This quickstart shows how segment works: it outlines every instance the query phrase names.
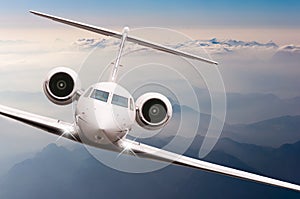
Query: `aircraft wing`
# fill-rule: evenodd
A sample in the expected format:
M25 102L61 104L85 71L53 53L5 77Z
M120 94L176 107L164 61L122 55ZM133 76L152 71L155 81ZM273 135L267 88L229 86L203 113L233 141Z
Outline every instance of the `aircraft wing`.
M174 153L150 146L141 143L126 139L122 139L118 145L125 150L127 154L134 155L142 158L146 158L170 163L183 166L190 167L198 169L235 177L252 181L266 184L290 189L300 191L300 186L290 183L274 179L243 171L223 166L211 163L201 160L192 158Z
M120 39L122 38L122 33L116 31L110 30L104 28L86 24L85 23L77 22L72 20L66 19L59 17L31 10L30 12L41 17L47 18L52 20L72 26L83 29L100 34L113 37ZM139 38L128 35L126 38L126 40L131 42L136 43L142 46L148 47L154 49L172 54L192 59L194 59L208 63L218 65L218 62L211 60L198 56L165 46L152 42Z
M126 139L121 139L117 144L121 150L124 150L127 154L149 159L161 161L174 164L203 170L221 174L257 182L266 184L290 189L300 191L300 186L290 183L266 177L235 169L215 164L181 155L150 146L137 142ZM0 105L0 115L22 122L29 125L46 131L53 134L78 142L82 143L75 128L73 124L68 123L58 120L34 114L12 108Z
M64 137L77 142L81 142L77 132L73 124L68 123L58 120L38 115L19 110L1 105L0 106L0 115L16 120L37 128L44 130L48 132L59 136Z

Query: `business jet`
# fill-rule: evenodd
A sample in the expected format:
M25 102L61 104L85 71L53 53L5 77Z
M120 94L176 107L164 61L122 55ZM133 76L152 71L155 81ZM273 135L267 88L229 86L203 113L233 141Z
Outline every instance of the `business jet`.
M56 119L46 117L0 105L0 113L1 115L43 130L47 132L67 139L94 147L125 154L150 159L156 161L160 161L193 168L230 176L266 184L290 189L300 191L300 186L298 185L243 171L223 166L181 155L154 147L129 139L127 135L135 123L148 130L157 130L163 128L170 120L172 116L172 105L167 97L159 93L151 92L143 94L135 101L130 93L116 81L124 46L126 42L132 42L142 46L189 59L199 60L208 64L217 65L218 63L214 61L139 38L135 37L129 35L129 29L125 27L122 33L95 26L90 25L35 11L30 11L32 14L96 33L120 39L121 40L116 60L112 68L110 80L106 82L99 82L92 85L85 90L82 90L79 83L77 73L68 68L62 67L55 68L49 72L43 84L44 93L50 101L57 105L65 105L70 104L74 101L77 101L73 124Z

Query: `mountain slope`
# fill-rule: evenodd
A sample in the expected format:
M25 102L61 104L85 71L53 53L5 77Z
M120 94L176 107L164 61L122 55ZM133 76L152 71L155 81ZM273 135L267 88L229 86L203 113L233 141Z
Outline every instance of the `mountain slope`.
M176 166L170 166L159 171L143 174L130 174L117 171L107 167L101 164L88 154L82 146L78 147L73 151L51 144L33 158L22 162L11 169L4 178L0 181L0 197L12 199L17 198L46 198L109 198L177 198L221 198L225 197L230 198L280 198L285 197L294 198L298 198L300 195L296 192L232 178L226 176L218 175L194 169ZM237 158L221 151L214 151L206 158L213 162L224 164L229 164L237 168L247 167L248 166Z
M231 138L239 142L246 143L255 144L263 146L279 147L280 146L287 143L292 143L296 141L300 140L300 116L298 115L296 116L284 116L270 119L250 124L242 125L236 125L226 126L222 135L222 136Z

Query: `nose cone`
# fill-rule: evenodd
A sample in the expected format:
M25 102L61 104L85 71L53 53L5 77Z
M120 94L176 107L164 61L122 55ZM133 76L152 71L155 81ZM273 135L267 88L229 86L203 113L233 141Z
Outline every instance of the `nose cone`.
M94 116L94 120L96 124L98 129L96 132L96 138L98 143L101 138L100 142L105 142L105 139L111 143L116 141L123 137L126 133L126 132L123 127L126 127L125 123L123 126L119 124L118 117L117 115L120 113L114 111L114 110L110 104L102 104L96 103L95 106Z
M118 134L120 133L120 129L115 124L113 116L112 111L109 104L104 103L96 101L91 101L90 99L89 103L85 103L84 106L80 106L77 110L78 120L77 122L83 136L83 140L90 143L91 142L97 144L110 144L117 140L118 136L123 136Z
M109 104L105 104L96 102L94 104L94 110L93 114L94 120L97 126L97 128L106 131L117 131L119 130L114 121L112 110Z

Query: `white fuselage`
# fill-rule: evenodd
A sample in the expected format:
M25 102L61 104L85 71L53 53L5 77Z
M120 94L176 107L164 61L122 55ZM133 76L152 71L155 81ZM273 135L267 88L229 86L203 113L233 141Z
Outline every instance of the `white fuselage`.
M132 127L134 123L136 114L134 100L130 93L125 89L119 85L113 82L100 82L102 83L97 83L89 87L80 97L76 106L75 119L76 124L80 130L80 137L83 142L88 142L94 145L110 145L125 136Z

